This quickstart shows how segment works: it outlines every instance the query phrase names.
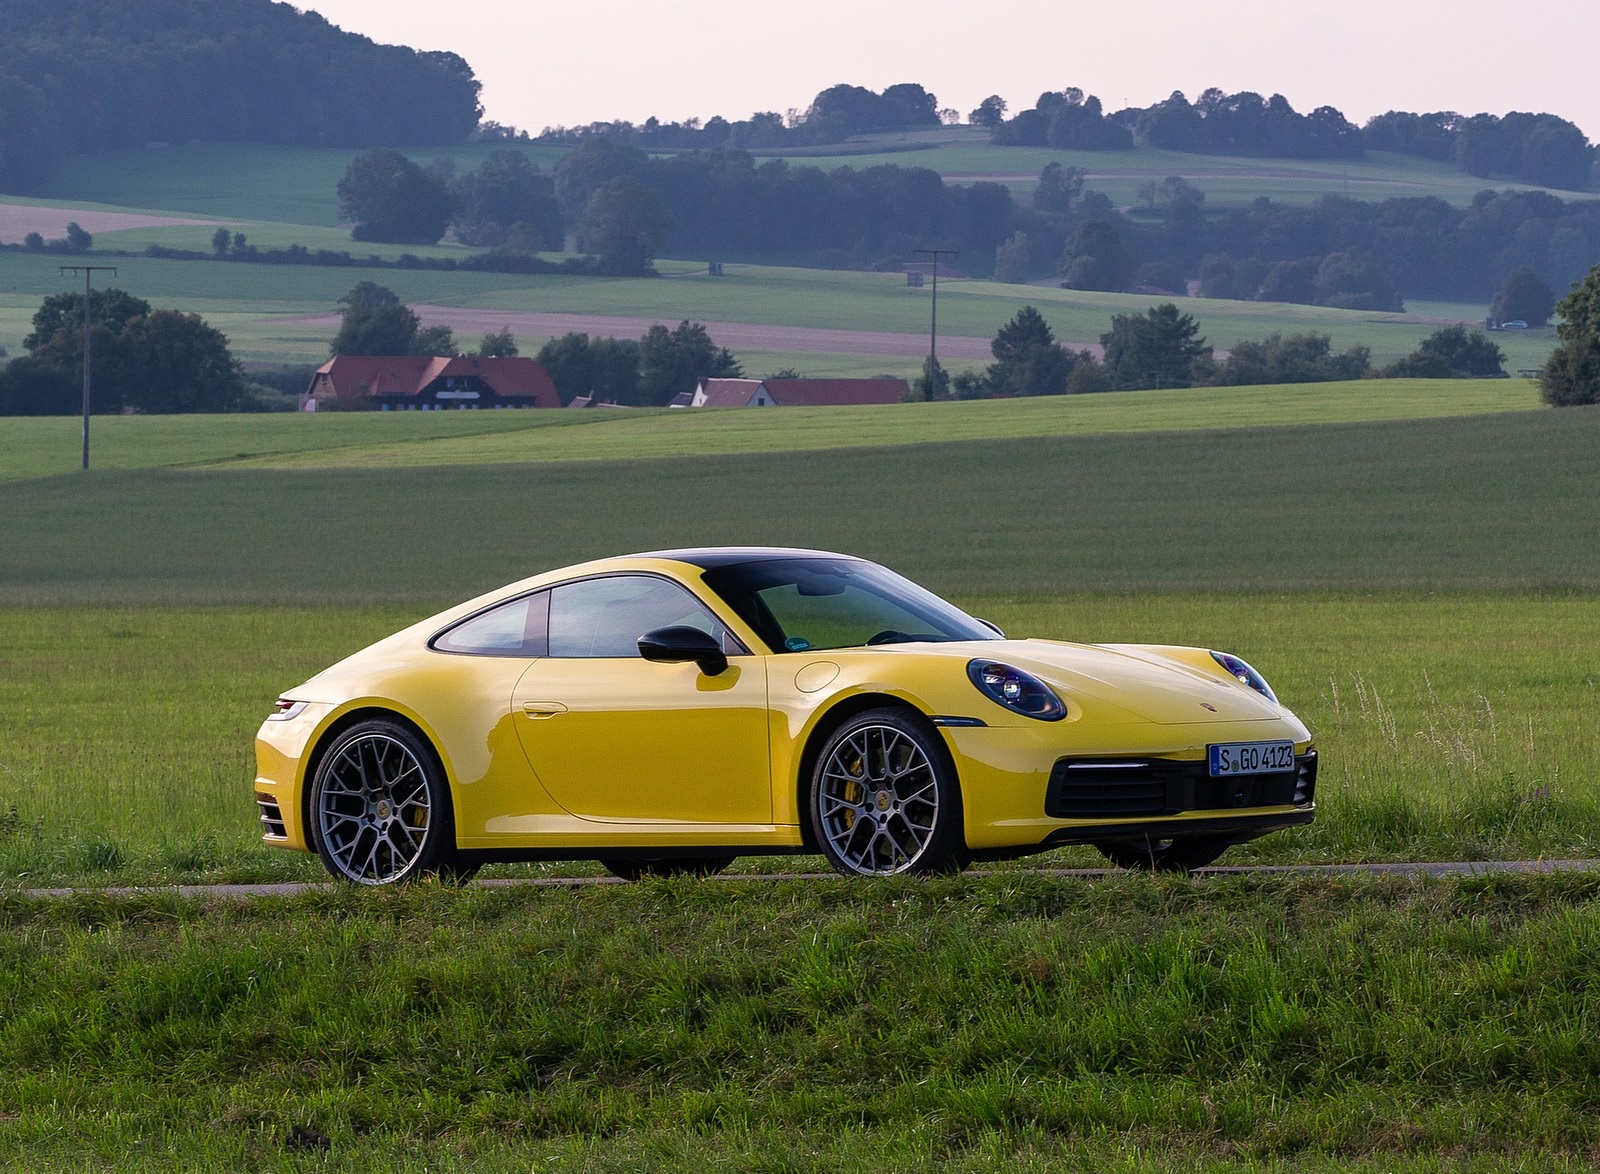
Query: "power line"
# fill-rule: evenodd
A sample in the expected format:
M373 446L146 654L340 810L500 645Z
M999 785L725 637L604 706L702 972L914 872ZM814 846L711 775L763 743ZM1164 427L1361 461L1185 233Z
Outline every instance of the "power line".
M959 251L946 249L913 249L913 255L929 255L932 259L932 307L930 333L929 397L932 398L934 391L933 383L938 369L936 355L937 321L937 294L940 256L959 256Z

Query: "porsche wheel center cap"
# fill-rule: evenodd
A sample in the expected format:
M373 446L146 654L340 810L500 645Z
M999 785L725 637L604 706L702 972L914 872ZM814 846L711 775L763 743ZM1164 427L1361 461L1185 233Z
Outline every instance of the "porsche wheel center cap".
M380 801L375 805L374 812L375 817L379 820L386 820L390 817L391 809L389 801L385 799Z
M874 801L874 805L878 811L883 812L889 811L891 804L891 797L888 791L879 791L876 795Z

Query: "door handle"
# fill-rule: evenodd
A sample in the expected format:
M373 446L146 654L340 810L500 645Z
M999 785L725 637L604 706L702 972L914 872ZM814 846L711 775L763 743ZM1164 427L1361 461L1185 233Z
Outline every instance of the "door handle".
M552 701L530 701L522 704L524 714L532 718L548 718L568 711L568 707L563 703Z

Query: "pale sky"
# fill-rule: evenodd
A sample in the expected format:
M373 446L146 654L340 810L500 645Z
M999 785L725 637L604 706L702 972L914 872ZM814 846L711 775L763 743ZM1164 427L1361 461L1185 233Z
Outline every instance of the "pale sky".
M468 60L482 84L486 117L536 133L545 126L617 119L743 118L758 110L803 109L820 89L843 82L878 90L899 82L917 82L964 115L993 92L1016 111L1032 106L1039 92L1075 86L1100 97L1108 110L1156 102L1176 88L1193 100L1205 87L1284 94L1298 111L1332 104L1358 125L1384 110L1481 112L1546 111L1574 121L1593 140L1600 139L1600 1L1550 0L1538 4L1456 0L1216 0L1210 2L1023 0L1001 5L964 0L818 0L783 5L751 0L679 0L675 2L467 0L299 0L341 27L381 42L455 51Z

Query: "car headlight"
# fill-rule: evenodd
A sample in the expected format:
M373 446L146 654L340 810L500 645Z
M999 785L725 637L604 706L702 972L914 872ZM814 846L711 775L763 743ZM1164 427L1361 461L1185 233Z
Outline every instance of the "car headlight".
M280 698L275 704L275 711L269 714L267 720L272 721L287 721L298 717L307 707L307 703L303 701L296 701L286 698Z
M1273 703L1278 703L1277 697L1262 675L1244 660L1232 654L1212 651L1211 656L1226 672Z
M974 685L989 698L1006 708L1028 717L1046 721L1060 720L1066 716L1066 707L1049 686L1032 674L1003 663L985 660L973 660L968 663L968 674Z

